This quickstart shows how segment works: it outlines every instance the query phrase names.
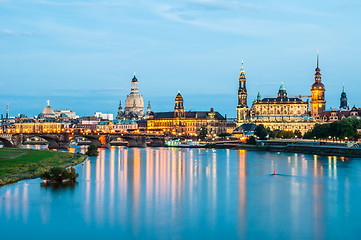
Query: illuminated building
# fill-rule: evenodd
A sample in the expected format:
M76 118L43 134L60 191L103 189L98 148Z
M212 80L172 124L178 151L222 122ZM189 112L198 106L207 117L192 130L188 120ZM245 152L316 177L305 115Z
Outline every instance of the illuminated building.
M257 99L253 103L251 110L251 120L254 121L302 121L308 118L308 102L296 97L294 98L289 98L287 95L286 89L282 83L279 89L277 98L265 98L261 99L260 94L258 94Z
M303 134L314 127L315 123L308 115L308 102L296 97L290 99L287 95L286 89L282 83L279 89L277 98L263 98L262 100L260 94L258 94L257 99L253 103L251 110L251 116L250 121L256 124L263 124L265 127L270 129L271 131L276 130L289 130L293 131L297 130L302 132Z
M312 86L311 89L311 102L310 100L311 106L311 117L318 120L322 120L325 109L325 103L326 105L325 96L325 87L321 81L321 75L319 65L319 60L318 51L317 53L317 66L315 70L316 71L315 76L315 81Z
M138 125L136 121L132 120L114 120L112 121L101 121L97 123L97 127L96 129L105 133L122 132L130 130L134 130L138 129Z
M238 98L237 113L237 123L240 124L245 121L247 120L249 111L248 112L247 98L246 79L246 77L243 65L243 59L242 62L242 66L240 71L239 80Z
M147 130L151 132L160 132L171 133L179 135L193 136L197 136L199 134L199 130L203 127L207 130L208 135L220 134L226 132L226 119L218 112L214 112L213 108L209 111L184 111L183 98L179 91L175 99L175 104L174 111L168 112L163 112L151 113L149 118L147 121Z
M149 114L151 110L150 107L150 103L148 103L147 113L144 112L144 101L142 96L139 92L138 86L139 82L134 73L134 77L132 78L131 85L131 91L129 95L127 96L126 101L126 105L123 113L121 102L119 104L117 117L115 117L119 120L139 120L143 119L148 118Z
M355 117L356 118L361 119L361 108L352 107L350 111L349 108L347 100L347 96L343 86L340 99L340 109L338 110L332 109L328 111L324 111L323 118L322 120L325 122L332 122L339 121L345 118Z
M69 117L67 116L62 117L62 116L57 117L55 111L51 108L49 104L49 99L47 102L47 106L43 109L42 113L37 116L33 118L29 118L24 115L19 115L15 120L14 126L11 131L15 133L54 133L63 132L70 128L72 123Z

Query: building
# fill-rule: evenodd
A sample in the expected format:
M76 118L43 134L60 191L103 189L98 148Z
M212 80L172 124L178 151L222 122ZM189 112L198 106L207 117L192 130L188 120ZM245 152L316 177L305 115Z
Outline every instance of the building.
M113 114L99 112L95 112L94 116L99 119L102 120L112 121L113 119Z
M325 87L323 83L321 81L321 75L319 65L319 56L317 51L317 66L315 70L316 71L315 76L315 81L312 86L311 89L311 117L312 117L317 120L321 120L322 122L324 112L325 110L326 103L325 98Z
M352 107L350 111L349 108L347 100L347 96L343 86L340 99L340 110L332 109L328 111L324 111L323 118L322 120L325 122L332 122L339 121L345 118L355 117L359 119L361 119L361 108Z
M249 111L248 112L247 98L246 79L246 77L243 65L243 59L242 62L242 66L240 71L239 80L238 98L237 113L237 123L240 124L248 119L248 115Z
M217 135L221 133L226 133L226 120L219 112L215 112L212 107L209 111L184 111L184 102L182 96L179 91L175 99L175 104L174 111L167 112L163 112L151 113L147 122L147 131L152 132L156 132L171 133L175 135L196 136L199 134L201 127L207 130L208 135Z
M80 116L76 115L76 113L70 110L55 110L55 116L58 117L67 117L71 119L78 119L79 117Z
M134 120L114 120L112 121L102 121L98 122L96 130L99 131L106 133L125 132L138 129L138 125L136 121Z
M68 131L72 124L72 122L66 115L65 117L56 115L54 110L49 104L49 99L47 102L47 106L43 109L42 113L37 116L39 117L29 118L24 115L20 115L15 119L14 128L11 130L16 133L58 133Z
M126 101L126 105L124 110L123 112L121 101L120 101L118 109L118 113L116 119L121 120L139 120L148 118L151 111L150 103L148 101L148 104L147 113L144 112L144 101L142 96L139 92L138 85L139 84L138 80L134 74L133 78L131 82L131 91L129 95L127 96Z
M308 118L308 102L296 97L290 98L287 95L286 89L282 83L279 89L277 98L263 98L263 100L258 92L257 100L254 101L251 110L251 121L302 121Z

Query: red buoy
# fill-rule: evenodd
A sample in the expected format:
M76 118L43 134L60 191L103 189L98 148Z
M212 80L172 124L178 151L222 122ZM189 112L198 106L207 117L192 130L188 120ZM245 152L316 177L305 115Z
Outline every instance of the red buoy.
M273 175L277 175L276 170L274 170Z

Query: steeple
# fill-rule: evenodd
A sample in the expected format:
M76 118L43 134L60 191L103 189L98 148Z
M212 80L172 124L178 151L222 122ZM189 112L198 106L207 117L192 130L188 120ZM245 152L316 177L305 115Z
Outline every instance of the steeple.
M258 92L257 97L257 101L261 101L261 97L260 92Z
M319 52L317 49L317 64L314 83L312 84L311 91L311 116L315 118L316 119L322 120L324 114L326 101L325 100L325 87L323 83L321 81L321 75L319 65Z
M340 99L340 109L346 109L348 110L349 108L347 102L347 97L346 93L344 89L344 84L342 90L342 91Z
M317 50L317 66L315 70L316 71L315 76L315 82L321 82L321 72L320 74L321 69L319 67L319 50Z
M121 101L119 102L118 113L116 119L118 119L118 120L122 118L123 114L122 105L121 106Z
M247 95L246 81L246 77L244 68L244 64L243 59L241 63L241 68L239 76L239 83L238 96L237 115L237 123L241 124L241 122L246 120L248 116L248 110L247 99L248 93Z
M240 73L244 75L245 71L244 70L244 63L242 58L241 67Z
M151 108L150 101L148 101L147 111L147 115L149 115L151 112Z

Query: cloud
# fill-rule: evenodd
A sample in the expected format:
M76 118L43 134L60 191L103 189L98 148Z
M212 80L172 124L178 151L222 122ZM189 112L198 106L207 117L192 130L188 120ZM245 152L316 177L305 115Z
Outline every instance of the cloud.
M0 31L0 35L7 36L27 36L32 34L29 32L18 32L8 29L1 29Z
M188 8L193 9L203 10L210 11L229 10L234 10L242 8L256 8L255 6L248 4L241 4L240 2L236 1L230 1L210 0L192 0L187 4Z
M11 30L7 29L2 29L1 32L1 34L6 35L15 35L15 32Z
M39 1L36 3L46 5L67 6L89 6L93 5L93 3L87 2L63 2L47 1Z

